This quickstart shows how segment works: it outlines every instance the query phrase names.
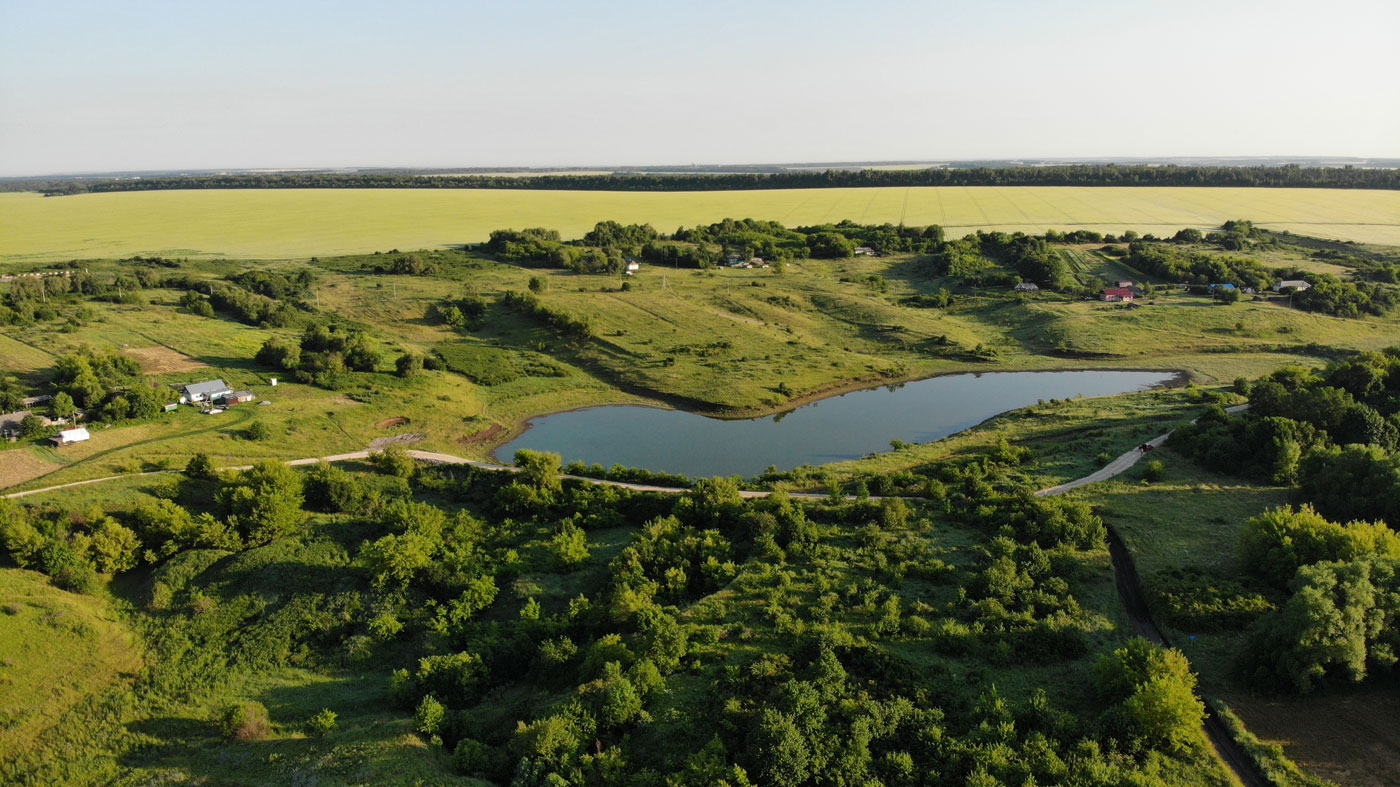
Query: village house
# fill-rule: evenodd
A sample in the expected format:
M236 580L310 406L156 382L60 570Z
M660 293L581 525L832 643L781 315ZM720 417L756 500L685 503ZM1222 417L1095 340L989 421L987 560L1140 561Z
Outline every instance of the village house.
M52 439L56 446L62 446L78 442L86 441L90 439L90 435L87 429L82 427L78 427L72 429L64 430Z
M196 403L215 400L232 393L232 389L228 387L221 378L184 386L184 401L191 403Z
M1040 288L1035 283L1029 282L1021 282L1014 286L1013 290L1019 292L1038 292Z
M1281 280L1273 285L1273 290L1277 292L1290 288L1298 291L1310 289L1310 283L1304 280Z
M1128 288L1107 288L1102 291L1101 300L1107 302L1132 302L1135 296L1132 290Z
M625 275L633 275L639 271L641 266L640 263L635 260L628 260L625 266Z

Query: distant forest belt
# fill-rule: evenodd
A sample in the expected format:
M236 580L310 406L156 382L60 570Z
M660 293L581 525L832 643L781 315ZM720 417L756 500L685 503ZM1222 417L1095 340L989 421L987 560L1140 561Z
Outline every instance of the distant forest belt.
M632 192L484 189L255 189L161 190L45 197L33 192L0 194L0 262L47 262L80 258L118 258L140 254L184 257L287 258L448 247L485 241L492 229L548 226L570 238L580 237L597 222L649 223L663 232L729 218L755 218L802 226L851 220L864 223L940 224L956 236L980 229L1035 233L1082 228L1117 233L1127 230L1168 235L1183 227L1212 228L1229 219L1249 219L1268 228L1337 239L1400 245L1400 190L1287 188L1046 186L972 186L793 189L684 192Z

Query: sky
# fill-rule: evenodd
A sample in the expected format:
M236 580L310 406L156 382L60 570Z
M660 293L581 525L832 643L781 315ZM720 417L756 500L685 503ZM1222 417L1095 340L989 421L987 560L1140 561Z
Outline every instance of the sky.
M715 164L1065 157L1266 156L1278 155L1400 157L1400 4L1394 0L1260 1L1017 0L636 2L263 0L147 1L0 0L0 176L138 170L379 166L466 167Z

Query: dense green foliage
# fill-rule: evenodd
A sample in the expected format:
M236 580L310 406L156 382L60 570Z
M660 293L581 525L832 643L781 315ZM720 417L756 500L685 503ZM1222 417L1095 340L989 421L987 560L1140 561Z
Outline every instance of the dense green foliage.
M1099 700L1040 689L1004 693L990 681L992 668L1054 669L1090 680L1091 637L1104 624L1077 599L1088 556L1103 548L1103 525L1083 503L1033 497L1006 475L1025 458L1010 447L974 461L950 463L900 481L935 498L928 508L899 499L800 503L783 496L743 499L733 479L700 479L685 496L660 496L563 481L558 456L522 451L519 474L401 465L402 452L386 451L371 462L384 474L368 476L323 464L301 473L270 462L219 480L198 469L168 498L147 498L115 519L80 519L55 508L0 508L4 555L69 583L72 572L133 572L154 665L136 704L213 685L229 674L290 664L392 668L389 693L416 730L461 772L510 783L716 784L1163 784L1156 774L1197 750L1199 712L1190 677L1167 656L1129 665L1125 651L1103 657ZM229 703L218 719L220 734L236 744L300 728L329 741L339 734L334 711L284 719L254 701ZM1106 674L1145 668L1129 685ZM905 644L932 657L914 659Z

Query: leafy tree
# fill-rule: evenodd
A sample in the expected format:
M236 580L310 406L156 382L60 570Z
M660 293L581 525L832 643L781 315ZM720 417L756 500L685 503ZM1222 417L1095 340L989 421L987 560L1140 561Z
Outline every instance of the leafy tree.
M20 420L19 431L20 436L28 438L35 437L42 433L47 428L43 419L32 413L28 413Z
M244 431L246 439L253 441L263 441L269 439L271 435L271 430L264 421L256 421Z
M65 420L72 417L75 413L77 408L71 396L65 391L60 391L55 394L50 406L52 417L61 420Z
M307 505L313 509L332 512L345 512L358 510L365 498L365 490L356 478L350 473L327 462L319 462L305 477L304 488Z
M1237 303L1241 297L1240 291L1236 288L1222 287L1217 287L1213 298L1219 303L1223 305L1231 305Z
M520 468L520 476L527 484L542 491L557 492L561 489L560 473L562 461L558 454L550 452L540 452L527 449L523 449L516 452L514 459L516 466Z
M303 501L301 477L294 470L275 460L263 460L226 482L215 497L227 513L229 521L244 537L249 544L258 545L265 544L296 531L303 519L302 507Z
M423 357L417 353L407 352L398 357L395 362L396 372L399 377L407 379L417 376L423 370Z
M204 453L195 453L187 464L184 470L185 475L191 478L198 479L211 479L217 476L216 472L208 455Z
M410 532L401 534L391 534L364 545L359 553L359 561L370 573L375 587L407 587L419 573L432 564L436 546L431 539L419 533Z
M108 517L104 517L89 537L88 550L95 569L105 575L128 570L136 566L141 543L134 531L120 524Z
M338 714L328 708L324 708L309 719L306 724L306 730L309 734L317 736L324 736L336 730Z
M447 708L433 696L429 695L423 697L415 710L414 718L416 730L425 735L434 736L442 729L447 717Z
M586 534L581 528L571 523L565 523L549 542L549 549L557 568L564 571L574 570L589 558L589 552Z
M529 291L536 294L540 294L546 291L548 287L547 280L537 276L531 276L528 282L528 287Z
M368 462L384 473L401 478L409 479L413 477L417 470L417 465L415 461L402 446L395 444L390 444L380 451L369 453Z

